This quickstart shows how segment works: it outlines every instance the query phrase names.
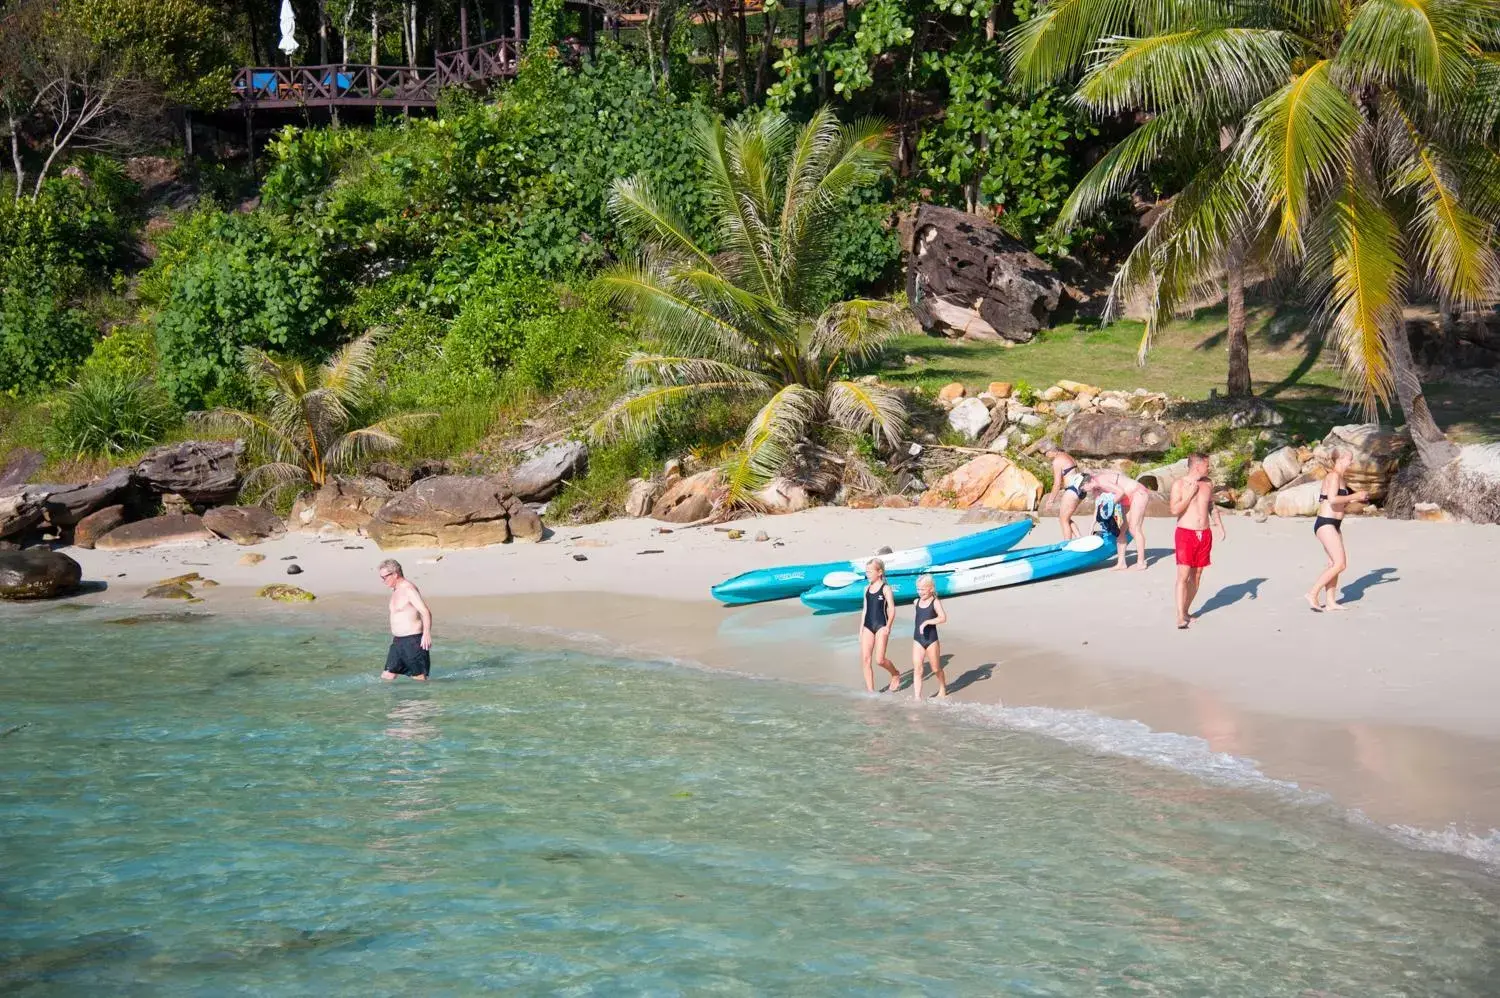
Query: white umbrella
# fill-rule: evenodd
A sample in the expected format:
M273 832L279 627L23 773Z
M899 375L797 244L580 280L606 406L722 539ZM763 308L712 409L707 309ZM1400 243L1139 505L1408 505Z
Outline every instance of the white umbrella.
M280 23L281 39L277 47L289 57L300 47L294 37L295 27L295 17L290 0L282 0L280 16Z

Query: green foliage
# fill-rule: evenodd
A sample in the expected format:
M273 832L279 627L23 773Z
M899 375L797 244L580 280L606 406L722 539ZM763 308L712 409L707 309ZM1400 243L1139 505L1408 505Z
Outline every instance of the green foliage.
M94 333L81 310L66 305L56 291L41 285L29 289L8 283L0 292L0 394L23 394L55 383L69 372L87 353Z
M587 523L625 515L625 504L631 479L654 475L658 459L648 441L626 440L591 448L586 474L567 482L562 491L549 505L550 514L572 522Z
M127 371L110 371L101 367L89 369L59 395L53 404L47 438L49 451L73 457L107 457L145 448L159 441L165 433L181 421L181 414L162 390L150 379L133 375Z
M1014 396L1023 406L1034 406L1040 397L1039 393L1030 383L1023 379L1017 381L1013 387Z
M193 0L65 0L58 5L57 18L82 34L89 44L117 61L121 72L150 81L161 89L170 101L206 109L223 108L229 99L230 54L224 42L223 15L211 5Z
M155 372L158 360L154 334L148 323L135 323L118 327L94 343L92 351L83 364L81 376L113 374L132 379L147 378Z
M328 272L329 261L320 234L266 212L233 215L207 209L186 217L159 241L159 255L143 288L158 296L155 323L163 383L175 401L186 408L200 407L206 401L232 401L243 397L238 377L241 355L246 346L313 355L328 348L341 290Z

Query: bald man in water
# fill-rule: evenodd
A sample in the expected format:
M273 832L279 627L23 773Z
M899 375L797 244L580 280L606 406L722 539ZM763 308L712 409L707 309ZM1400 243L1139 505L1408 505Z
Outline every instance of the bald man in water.
M393 559L385 559L378 568L381 581L392 591L389 603L389 621L392 642L381 679L392 680L399 675L407 675L418 681L425 681L429 678L432 618L430 611L416 586L405 578L400 563Z

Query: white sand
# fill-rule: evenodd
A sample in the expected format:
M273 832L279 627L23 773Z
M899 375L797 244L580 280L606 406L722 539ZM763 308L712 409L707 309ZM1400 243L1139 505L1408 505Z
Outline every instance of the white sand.
M1203 737L1214 750L1258 759L1267 775L1326 790L1382 819L1485 832L1500 825L1500 617L1493 572L1500 563L1500 528L1351 518L1345 529L1352 567L1346 579L1349 612L1314 614L1301 598L1324 562L1309 521L1230 517L1199 600L1208 610L1186 633L1173 627L1172 522L1150 519L1146 532L1155 563L1146 573L1095 572L949 600L944 643L960 699L1081 709ZM148 584L193 569L231 588L286 581L316 592L320 602L275 613L353 613L372 628L383 628L384 591L374 571L382 557L396 556L435 607L438 643L457 626L525 626L543 634L597 635L606 649L671 656L772 676L860 688L852 617L812 617L796 602L723 609L707 595L710 584L746 569L872 553L883 545L898 549L968 532L952 511L824 509L736 523L741 541L708 527L678 528L642 519L560 529L547 543L450 552L381 552L370 540L293 535L246 550L230 544L121 553L74 551L88 579L105 579L111 588L94 599L133 602ZM890 655L909 669L910 609L900 609ZM1059 536L1055 521L1047 520L1023 544L1049 543ZM305 572L288 578L282 557L295 554ZM251 550L267 555L256 567L236 564ZM228 590L205 592L210 604L231 598ZM782 546L751 540L762 529Z

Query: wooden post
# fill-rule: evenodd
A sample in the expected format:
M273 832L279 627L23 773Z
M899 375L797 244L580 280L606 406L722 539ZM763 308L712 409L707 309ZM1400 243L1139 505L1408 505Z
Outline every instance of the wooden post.
M513 28L513 36L516 42L518 51L523 40L522 29L521 0L512 0Z
M247 146L252 175L253 176L255 172L255 155L253 121L253 112L248 105L245 113Z

